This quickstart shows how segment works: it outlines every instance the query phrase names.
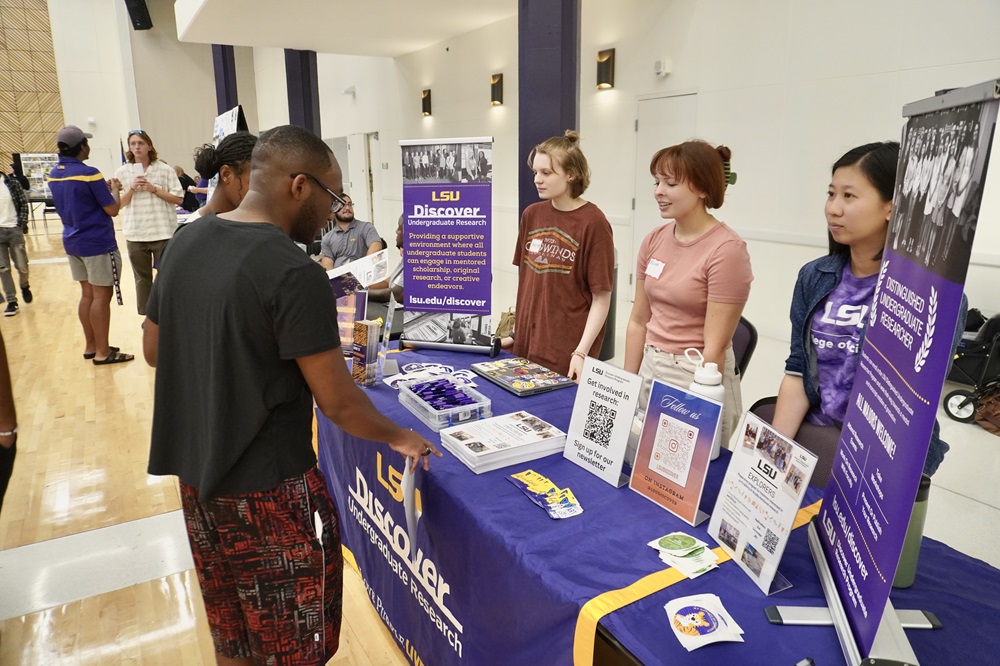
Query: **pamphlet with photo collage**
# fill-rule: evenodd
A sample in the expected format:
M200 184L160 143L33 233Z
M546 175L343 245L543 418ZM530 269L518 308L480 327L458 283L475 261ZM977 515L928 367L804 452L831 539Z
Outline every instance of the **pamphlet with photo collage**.
M524 411L484 419L446 428L440 431L442 445L476 473L482 472L525 462L556 453L561 453L566 442L566 433L547 422Z
M778 567L799 508L817 462L816 455L780 433L756 415L747 412L736 432L731 459L709 525L709 533L732 557L765 594L771 594L791 586L778 572Z

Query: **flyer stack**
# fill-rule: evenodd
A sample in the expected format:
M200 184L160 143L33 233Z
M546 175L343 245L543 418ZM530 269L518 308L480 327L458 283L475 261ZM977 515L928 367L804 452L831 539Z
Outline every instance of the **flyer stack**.
M566 440L566 433L537 417L522 411L465 424L441 430L442 445L477 474L533 460L562 451Z

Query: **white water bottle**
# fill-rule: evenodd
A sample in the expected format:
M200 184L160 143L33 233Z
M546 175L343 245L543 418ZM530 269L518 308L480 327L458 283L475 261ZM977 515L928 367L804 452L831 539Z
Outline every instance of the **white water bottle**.
M725 390L722 384L723 375L719 372L717 363L711 362L705 363L703 354L697 349L691 347L685 351L685 357L696 366L693 380L688 389L690 392L724 403ZM725 412L720 410L720 422L714 437L711 454L711 460L716 460L720 454L721 444L722 419Z

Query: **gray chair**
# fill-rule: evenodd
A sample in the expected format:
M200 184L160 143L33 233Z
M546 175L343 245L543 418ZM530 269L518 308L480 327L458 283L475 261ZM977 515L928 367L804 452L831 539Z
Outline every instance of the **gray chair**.
M618 252L616 247L614 250L614 262L613 283L609 311L606 319L605 336L600 350L597 358L602 361L607 361L614 357L615 353L616 339L616 330L618 287Z
M840 439L841 429L834 426L818 426L804 420L794 438L796 442L817 455L818 461L811 478L810 485L822 488L826 488L835 460L836 452ZM748 410L767 422L772 424L777 397L773 396L760 399Z
M741 378L745 375L747 367L756 347L758 339L758 334L756 328L745 318L741 316L733 336L732 341L733 350L736 361L738 373Z

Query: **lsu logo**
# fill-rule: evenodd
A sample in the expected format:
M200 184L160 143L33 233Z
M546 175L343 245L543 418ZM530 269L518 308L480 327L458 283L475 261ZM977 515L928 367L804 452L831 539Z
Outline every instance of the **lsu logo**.
M828 540L832 544L836 544L836 535L833 521L829 515L825 511L822 520L822 525L827 535Z
M443 191L439 192L432 192L432 201L459 201L460 197L460 191Z
M772 480L776 479L777 471L773 467L762 460L758 460L757 464L757 468L759 472L760 472Z

